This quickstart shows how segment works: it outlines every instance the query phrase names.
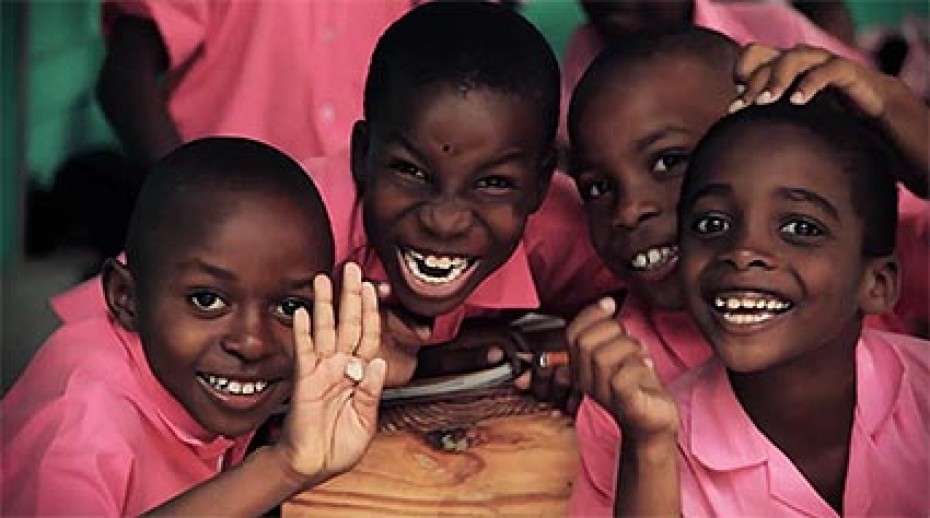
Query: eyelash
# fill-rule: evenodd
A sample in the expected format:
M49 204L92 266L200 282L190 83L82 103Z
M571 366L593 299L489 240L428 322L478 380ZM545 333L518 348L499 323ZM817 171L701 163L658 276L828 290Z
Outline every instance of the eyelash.
M598 178L596 179L584 179L580 181L580 193L584 202L590 202L600 198L608 193L612 190L612 182L606 178ZM596 193L592 192L597 188L600 192Z
M419 167L409 162L399 160L395 160L389 164L389 168L401 175L407 178L413 179L417 181L424 182L428 180L427 174Z
M724 217L718 214L709 213L707 214L702 214L696 218L691 226L692 230L697 234L701 236L709 236L722 234L730 229L730 222ZM715 230L704 228L710 223L716 223L722 225L723 228L719 228Z
M666 152L658 154L651 167L651 172L663 174L672 173L685 169L690 159L690 155L683 152ZM670 164L665 163L670 161Z
M303 298L290 297L275 305L274 308L276 314L285 319L290 320L292 319L295 311L301 307L305 308L309 313L311 310L312 302Z
M206 313L216 313L225 309L228 305L223 297L212 291L208 290L197 290L188 295L188 300L198 311ZM221 307L211 307L217 302L221 303ZM211 299L207 301L200 300L204 297Z

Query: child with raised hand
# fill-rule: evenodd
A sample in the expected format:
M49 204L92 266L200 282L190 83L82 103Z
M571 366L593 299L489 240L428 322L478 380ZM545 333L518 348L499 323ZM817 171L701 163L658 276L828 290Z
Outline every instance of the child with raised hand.
M320 195L297 163L264 144L240 138L208 138L185 144L161 160L145 184L128 232L125 263L114 259L106 265L102 280L110 314L63 325L44 345L0 405L3 417L2 514L123 516L141 514L251 516L261 514L299 492L350 469L360 459L375 432L377 408L386 367L377 356L381 329L375 292L354 263L345 266L337 319L329 273L333 265L332 235ZM288 399L290 403L281 440L243 457L254 431Z
M713 352L685 310L679 271L677 204L689 157L708 128L727 112L735 91L732 73L741 56L733 41L708 29L692 28L679 32L635 37L599 57L586 74L575 93L570 109L569 128L572 144L571 170L585 202L592 242L607 265L628 284L629 294L615 316L627 331L647 347L660 380L667 383L709 358ZM575 422L582 462L573 489L571 512L580 516L607 513L613 494L619 430L610 413L588 398L580 406ZM919 335L927 305L926 274L928 213L925 202L903 192L898 244L903 277L917 286L908 286L894 313L869 317L867 325ZM913 210L906 200L913 200L925 209Z
M351 260L361 265L365 278L389 285L391 294L385 305L383 353L389 364L388 386L402 385L412 378L421 346L448 342L456 337L464 320L479 317L506 319L532 310L568 317L603 293L619 286L583 235L584 218L577 192L568 177L553 174L555 163L554 138L559 112L559 75L557 61L544 37L528 20L502 5L480 2L429 2L414 8L390 26L378 41L371 60L365 88L364 117L353 127L351 153L305 161L306 169L320 188L334 229L337 264ZM91 294L77 290L53 301L59 314L66 322L99 310Z
M717 355L668 387L681 415L678 431L668 421L675 412L652 374L648 351L615 324L610 303L588 309L573 325L575 362L600 376L581 376L587 392L608 408L630 437L624 437L617 495L628 495L638 511L677 513L676 504L644 499L653 494L674 494L676 483L664 454L675 441L680 452L681 515L688 516L841 516L924 516L930 511L930 442L930 400L926 392L930 371L927 341L864 327L864 315L891 310L901 281L894 253L897 207L895 177L888 171L899 163L872 130L823 95L803 107L781 100L769 106L753 106L714 125L695 152L683 190L680 208L681 270L688 307ZM624 469L648 473L631 486Z

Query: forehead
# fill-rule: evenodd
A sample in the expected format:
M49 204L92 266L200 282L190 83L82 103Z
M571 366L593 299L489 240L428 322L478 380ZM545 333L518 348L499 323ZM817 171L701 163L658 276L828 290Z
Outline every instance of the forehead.
M174 210L159 235L159 248L167 255L185 255L191 252L228 251L246 255L261 249L298 249L309 263L332 262L332 238L325 214L319 214L312 202L302 203L293 196L271 192L231 192L221 188L193 199L187 199Z
M741 194L751 203L752 194L757 196L777 190L796 189L811 192L828 201L836 207L852 210L851 179L848 173L823 141L804 128L783 124L758 124L730 131L726 137L716 142L714 147L701 163L699 177L693 178L695 189L710 184L732 185L734 193Z
M422 150L450 145L459 150L470 149L477 153L502 153L517 149L529 156L534 156L544 149L546 143L541 114L535 108L534 103L517 95L493 90L485 87L467 88L444 84L421 88L415 95L408 95L406 99L391 103L382 120L374 124L374 137L382 142L395 143L401 141Z

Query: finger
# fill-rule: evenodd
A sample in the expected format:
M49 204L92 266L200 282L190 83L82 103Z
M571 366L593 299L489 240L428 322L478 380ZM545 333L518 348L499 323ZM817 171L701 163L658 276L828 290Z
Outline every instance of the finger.
M418 355L419 359L416 376L428 377L472 371L484 369L490 366L489 358L496 356L490 353L495 350L500 350L501 344L491 343L461 348L451 348L444 344L422 349Z
M570 360L575 378L586 391L604 381L598 374L602 369L597 363L604 363L609 360L604 351L610 351L610 347L614 347L627 338L619 323L612 319L606 319L596 323L587 329L579 337L577 341L577 355Z
M377 411L384 385L387 369L386 362L379 357L366 364L363 378L357 386L352 397L352 404L360 420L365 424L365 428L374 432L377 424Z
M298 374L298 380L300 374L313 368L316 364L317 356L314 350L314 344L310 335L310 318L306 309L301 307L295 311L293 319L293 330L295 349L294 353L295 357L295 370Z
M616 301L610 297L604 297L594 304L590 305L585 308L570 322L565 331L567 341L570 346L575 343L580 333L594 323L612 315L616 310Z
M357 264L348 261L343 268L342 284L339 309L339 319L337 329L336 350L352 354L358 346L362 335L362 282L361 271Z
M379 301L384 302L388 301L390 299L392 292L389 282L377 281L372 281L372 283L375 287L378 298Z
M624 335L619 335L601 342L591 353L591 371L593 391L599 401L606 402L610 401L609 387L611 378L616 375L617 370L632 357L639 358L642 354L642 347L639 342Z
M832 59L832 55L822 49L805 46L797 46L771 62L771 73L761 92L754 99L755 104L767 104L778 101L797 79L812 68L820 65ZM747 95L747 101L752 98Z
M528 370L515 379L513 383L516 388L523 391L529 390L531 388L533 377L532 371Z
M378 305L378 300L375 287L370 282L364 282L361 288L361 311L362 333L355 354L360 357L369 360L375 357L379 353L381 342L381 318Z
M611 393L609 397L613 402L610 406L615 409L618 418L623 419L631 418L639 415L643 409L636 406L643 401L642 396L656 386L653 382L656 373L647 365L642 356L631 356L616 369L610 380L610 389Z
M335 320L333 304L333 293L331 280L327 275L319 274L313 280L314 300L313 305L313 323L312 327L313 337L316 353L322 356L328 356L334 353L336 349L336 339Z
M790 99L793 104L804 104L825 88L833 87L839 90L864 114L873 117L880 117L884 108L882 98L878 93L872 83L862 79L864 72L859 65L847 60L837 58L833 58L818 66L812 68L798 84Z
M764 66L780 54L780 51L762 44L752 43L743 48L734 66L734 82L738 84L745 84L751 75L758 69Z

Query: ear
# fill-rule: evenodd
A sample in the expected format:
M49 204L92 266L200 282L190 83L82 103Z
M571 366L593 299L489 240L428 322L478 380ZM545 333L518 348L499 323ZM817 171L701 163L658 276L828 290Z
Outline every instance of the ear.
M367 121L363 120L358 120L353 126L351 137L351 169L357 192L363 194L367 183L368 177L367 164L370 145L370 129Z
M138 331L137 298L134 280L127 266L116 259L106 259L102 269L102 279L105 299L109 310L124 328L131 331Z
M894 254L868 260L859 293L859 308L865 314L879 314L888 312L892 310L898 299L900 291L900 269Z
M548 149L540 159L538 167L535 188L529 212L534 213L540 208L548 192L552 177L558 163L558 152L554 146Z

